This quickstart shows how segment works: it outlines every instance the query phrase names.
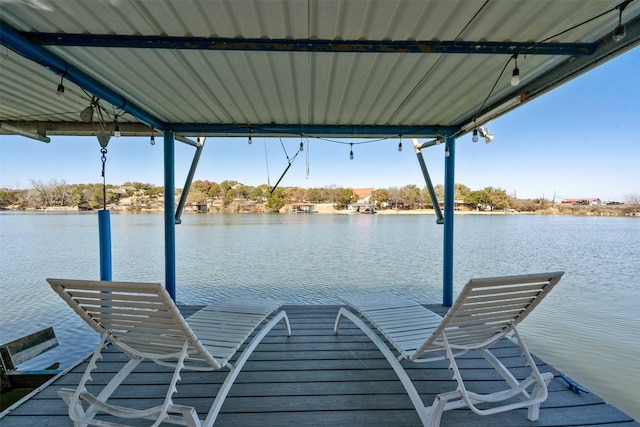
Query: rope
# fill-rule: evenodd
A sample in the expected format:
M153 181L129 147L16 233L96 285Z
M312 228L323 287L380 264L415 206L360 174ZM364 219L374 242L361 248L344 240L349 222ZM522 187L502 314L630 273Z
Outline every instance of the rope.
M102 165L102 174L101 174L103 178L103 209L106 210L106 185L105 170L106 158L107 150L104 146L100 151L102 155L101 157Z
M266 166L267 172L267 177L268 185L269 189L271 187L270 182L269 164L268 159L266 143L266 139L263 138L264 147L265 153Z

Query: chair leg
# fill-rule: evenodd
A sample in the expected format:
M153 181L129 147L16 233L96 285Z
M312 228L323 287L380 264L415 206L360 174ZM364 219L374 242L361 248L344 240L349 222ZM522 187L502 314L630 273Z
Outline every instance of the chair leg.
M161 424L168 413L169 409L173 404L172 399L173 394L177 391L176 385L180 378L180 373L184 366L184 360L188 353L189 343L186 339L180 356L177 361L173 376L168 388L162 407L157 419L151 427L156 427Z
M458 390L461 394L462 401L474 412L480 415L488 415L520 408L527 407L529 420L533 421L538 420L540 404L547 399L548 393L546 385L554 376L550 373L541 374L538 369L533 359L517 332L515 325L511 326L525 358L532 372L530 376L520 382L511 373L493 354L486 349L479 349L479 351L508 384L510 388L504 391L480 395L466 390L461 374L458 369L456 361L445 334L441 335L451 364L450 368L454 371L454 377L458 384ZM521 402L502 405L486 409L480 409L474 406L478 403L487 402L495 403L509 399L514 396L520 396ZM532 395L527 394L526 389L535 383ZM445 410L451 409L448 404Z
M424 426L436 426L439 424L433 424L432 417L425 406L415 387L402 366L399 361L380 337L357 316L347 309L341 306L337 315L334 327L334 332L338 333L341 317L346 317L363 331L367 335L383 354L394 370L408 394Z
M74 401L73 397L76 391L72 389L63 388L58 391L58 394L63 400L69 409L69 414L73 412L78 414L80 416L84 416L84 411L81 404L78 400ZM74 427L87 427L87 424L76 420L72 418Z
M287 331L287 336L291 336L291 329L288 317L285 311L279 311L271 320L263 326L243 351L241 355L235 363L235 366L232 366L215 399L204 423L203 426L212 427L219 413L226 397L237 376L248 359L257 346L267 334L279 321L283 320Z

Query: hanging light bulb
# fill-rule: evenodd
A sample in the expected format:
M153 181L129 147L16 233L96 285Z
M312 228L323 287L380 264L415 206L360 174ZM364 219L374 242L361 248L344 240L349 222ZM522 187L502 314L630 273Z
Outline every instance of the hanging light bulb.
M475 129L473 131L472 141L475 142L477 142L479 138L478 137L478 131L479 130Z
M518 86L520 82L520 76L519 69L517 65L517 53L514 57L515 63L515 67L512 74L511 83L510 81L511 86Z
M252 143L252 138L251 133L248 137L248 144L251 145Z
M61 79L60 83L57 88L56 97L59 99L63 99L65 94L65 88L63 84L64 76L64 74L63 73Z
M401 152L402 150L402 141L400 141L398 147L398 151Z
M619 12L619 20L618 24L614 30L613 35L613 40L616 42L620 42L625 37L626 33L625 27L622 23L622 13L623 11L630 2L628 1L627 1L618 6Z
M302 141L300 143L299 151L302 152L304 151L304 145Z
M351 146L350 156L350 160L353 160L354 159L354 155L352 147L353 145L351 142L350 146Z
M614 30L613 35L613 39L616 43L617 42L621 41L625 36L626 35L626 31L624 26L620 24Z
M115 119L114 124L115 124L114 131L114 136L118 138L121 137L121 134L119 125L117 121L117 119Z
M516 67L513 71L511 81L511 86L518 86L520 82L519 69Z
M450 152L448 147L445 147L445 157L450 157Z
M150 138L150 143L152 146L155 145L155 138L153 134L152 134Z

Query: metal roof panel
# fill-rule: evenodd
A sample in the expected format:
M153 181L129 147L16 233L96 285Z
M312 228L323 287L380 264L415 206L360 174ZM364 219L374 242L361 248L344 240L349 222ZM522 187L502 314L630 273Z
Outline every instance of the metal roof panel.
M207 0L134 0L87 1L77 0L24 2L0 0L3 24L21 32L111 36L124 35L138 37L140 47L67 46L36 45L108 89L139 110L130 110L120 105L104 105L108 122L116 114L120 123L138 123L141 119L125 112L141 110L165 125L245 125L247 129L261 125L294 126L460 126L517 95L527 101L623 50L639 45L640 1L632 1L623 12L623 20L627 25L628 38L619 47L607 42L619 18L613 2L601 0L520 0L429 0L308 0L237 1ZM0 58L0 121L18 121L27 126L49 122L48 131L63 132L64 122L71 133L83 127L78 113L88 106L92 95L65 79L66 99L52 97L64 70L48 70L5 47ZM479 44L487 41L593 43L601 47L593 59L576 60L568 55L518 55L521 85L514 88L508 84L513 67L512 54L438 53L419 53L374 51L362 41L397 41L461 41ZM165 36L177 37L202 37L214 43L218 37L248 42L248 49L240 50L181 49L144 48L145 36ZM309 43L309 52L251 49L251 40L295 40ZM313 43L321 41L327 48L333 40L350 40L352 47L360 45L362 52L319 51Z

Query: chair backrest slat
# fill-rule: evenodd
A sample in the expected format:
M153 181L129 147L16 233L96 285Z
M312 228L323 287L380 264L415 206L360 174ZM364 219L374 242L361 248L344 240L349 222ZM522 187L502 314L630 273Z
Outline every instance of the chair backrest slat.
M186 361L218 370L222 366L204 347L188 325L164 287L158 283L148 283L47 279L54 290L100 335L107 333L107 340L129 354L143 355L152 359L161 360L174 357L188 343L188 355Z
M560 272L477 279L470 280L464 287L453 306L449 310L440 324L428 339L414 353L411 358L416 359L423 353L442 346L442 335L445 334L449 343L453 347L471 346L486 342L494 342L501 338L509 330L511 323L518 324L534 309L556 284L564 273Z

